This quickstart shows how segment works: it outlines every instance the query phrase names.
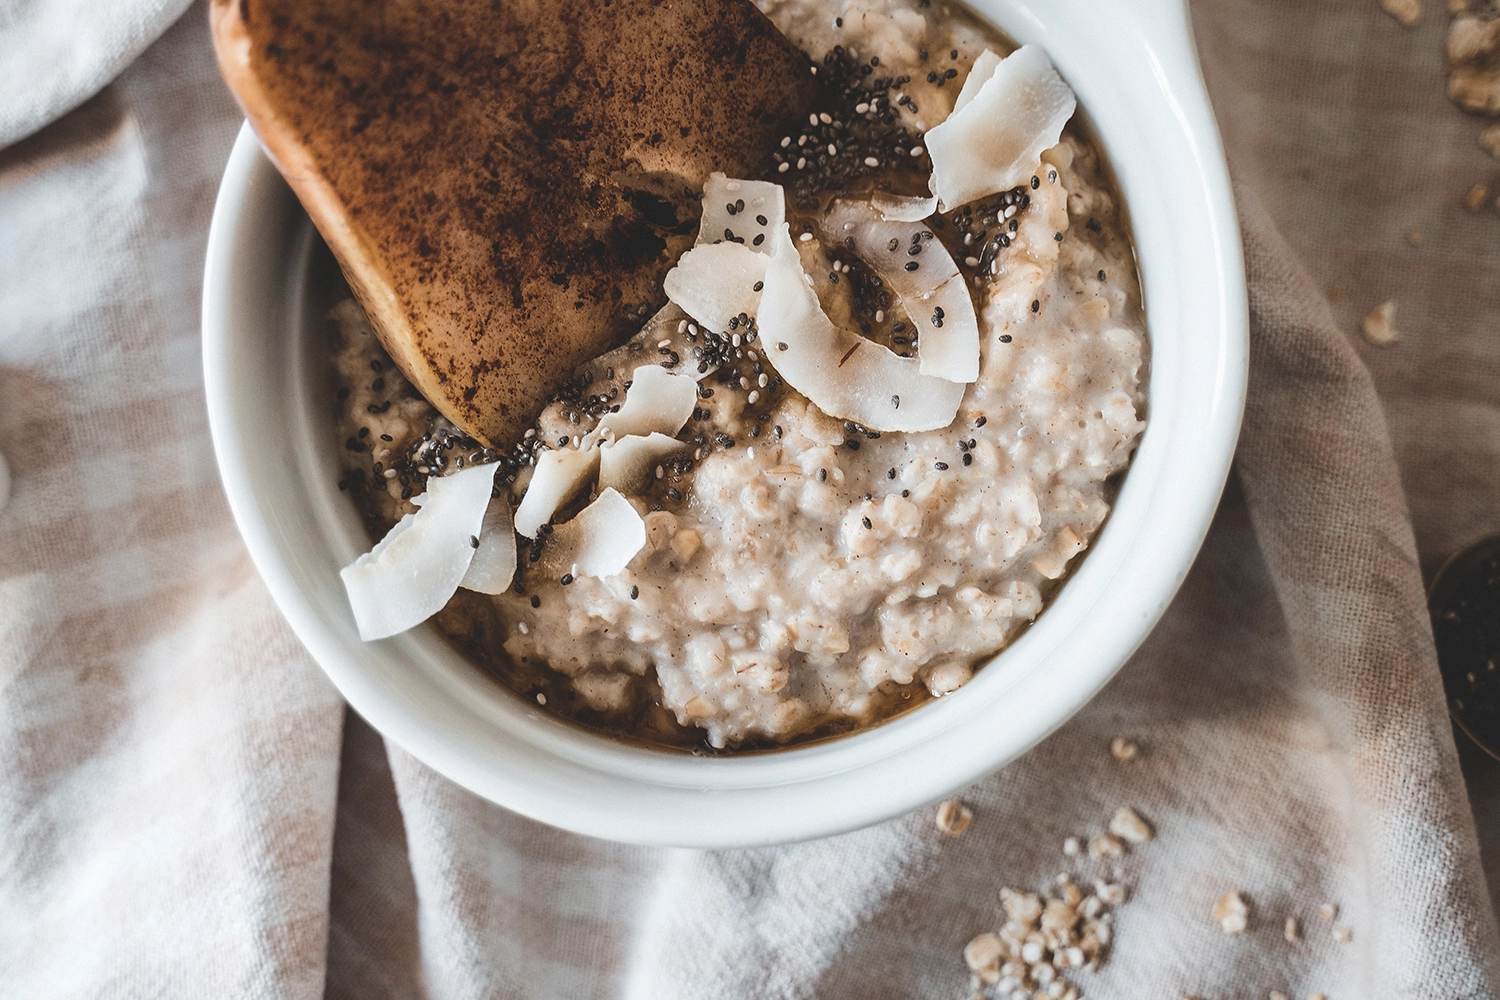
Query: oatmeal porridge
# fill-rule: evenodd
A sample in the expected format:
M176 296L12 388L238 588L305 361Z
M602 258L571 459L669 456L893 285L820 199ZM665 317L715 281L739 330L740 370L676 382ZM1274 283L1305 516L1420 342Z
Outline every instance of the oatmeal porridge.
M988 99L980 74L1024 73L1031 49L1016 50L960 10L914 0L762 0L760 7L810 58L825 85L829 107L782 141L765 178L710 180L698 242L668 277L660 311L626 344L582 366L521 439L485 448L442 419L391 364L357 304L347 299L332 311L343 479L374 538L415 523L413 501L448 503L431 484L479 467L496 469L483 529L464 529L479 565L507 564L500 587L473 585L473 569L433 618L443 635L523 695L584 724L659 744L717 749L766 747L850 731L963 687L981 661L1007 646L1039 613L1106 519L1115 487L1144 428L1145 325L1123 207L1097 148L1074 121L1005 181L942 171L971 148L954 108Z

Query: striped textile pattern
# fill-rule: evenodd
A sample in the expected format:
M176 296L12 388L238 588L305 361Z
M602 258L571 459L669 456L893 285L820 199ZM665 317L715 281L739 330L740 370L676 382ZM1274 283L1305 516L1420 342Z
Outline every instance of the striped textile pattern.
M942 834L930 810L845 836L773 849L715 852L634 848L567 835L509 814L438 777L350 713L278 616L235 533L215 471L202 399L197 302L209 213L239 117L214 68L199 4L98 93L53 102L57 121L33 132L0 109L0 201L0 448L15 478L0 520L0 995L33 998L767 998L971 997L963 944L1000 923L1000 888L1040 889L1061 871L1125 884L1107 962L1096 972L1067 973L1090 996L1110 997L1492 997L1500 994L1500 945L1489 887L1500 874L1500 765L1452 739L1424 606L1423 583L1452 552L1500 525L1500 215L1463 209L1466 190L1500 171L1475 140L1481 124L1445 99L1442 9L1406 30L1370 0L1198 0L1192 14L1239 190L1252 307L1252 391L1235 472L1200 559L1160 626L1112 684L1067 725L1016 763L964 792L974 822L960 838ZM1114 859L1064 855L1065 838L1088 840L1120 806L1134 807L1157 834ZM4 42L25 18L72 16L72 5L0 5L0 78L59 93L42 56L23 73ZM1358 337L1360 317L1394 297L1401 340L1379 348ZM1249 901L1246 932L1226 935L1210 914L1229 891ZM35 96L0 91L0 107L35 107ZM1133 761L1110 755L1116 736L1139 746Z

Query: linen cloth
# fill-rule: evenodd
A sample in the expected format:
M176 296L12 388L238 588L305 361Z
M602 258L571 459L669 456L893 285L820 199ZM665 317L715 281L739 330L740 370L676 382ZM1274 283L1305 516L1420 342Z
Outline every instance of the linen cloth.
M1237 176L1253 314L1251 392L1236 469L1202 554L1160 627L1099 698L1030 754L963 793L976 818L963 838L941 836L929 810L842 837L776 849L716 852L632 848L565 834L513 816L440 778L350 715L277 614L236 536L212 463L198 369L198 297L209 210L240 117L218 80L197 6L96 97L0 154L0 449L15 472L14 496L0 515L0 995L24 997L528 997L717 998L968 997L962 944L999 923L998 888L1038 889L1059 871L1120 877L1131 889L1106 966L1074 977L1088 996L1153 997L1486 997L1500 996L1500 946L1490 892L1500 874L1500 767L1476 752L1454 750L1423 605L1422 578L1462 544L1500 528L1500 218L1463 212L1461 195L1496 169L1473 140L1479 126L1443 98L1440 12L1406 32L1368 0L1200 0L1194 8L1203 61ZM46 49L14 48L0 11L0 144L23 133L44 105L59 113L114 70L69 71L71 97L59 101ZM1119 805L1135 806L1158 834L1109 865L1062 856L1063 837L1095 833ZM1350 337L1365 310L1396 296L1402 341L1379 350ZM1251 901L1249 930L1230 938L1209 917L1216 898L1235 889ZM64 37L67 3L25 8L44 37ZM1136 740L1141 755L1122 764L1106 748L1115 735ZM1314 911L1337 901L1348 944ZM111 14L139 26L149 2ZM1286 916L1301 921L1299 942L1282 938ZM135 42L100 46L115 59Z
M0 147L9 145L77 106L110 81L180 16L191 0L138 0L103 4L89 0L0 0L0 93L7 96L0 104Z

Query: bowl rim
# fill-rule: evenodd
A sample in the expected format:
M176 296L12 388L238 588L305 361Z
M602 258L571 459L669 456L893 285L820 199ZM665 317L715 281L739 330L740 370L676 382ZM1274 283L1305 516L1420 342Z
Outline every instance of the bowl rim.
M722 848L788 842L864 827L937 800L1014 759L1067 720L1108 682L1149 633L1181 584L1205 536L1228 475L1243 409L1248 367L1248 324L1243 265L1228 173L1180 0L1145 0L1132 17L1085 8L1078 0L978 0L970 7L1018 41L1041 43L1077 89L1120 179L1138 236L1156 212L1202 244L1140 261L1152 339L1151 420L1113 510L1084 562L1035 623L958 692L879 726L830 742L741 757L697 757L645 749L575 729L521 702L422 629L368 647L314 599L330 569L299 549L254 460L254 408L277 394L265 378L250 384L242 361L266 323L240 308L256 291L244 263L257 254L287 262L287 254L266 245L267 212L291 197L248 125L242 127L224 174L210 231L203 292L203 360L211 436L232 513L258 570L295 633L352 706L383 734L458 784L524 815L576 832L640 843ZM1126 145L1132 130L1110 117L1111 99L1061 32L1077 28L1085 15L1100 23L1098 36L1142 59L1146 82L1133 84L1155 100L1134 141L1157 151L1158 171L1180 167L1169 183L1142 184ZM306 479L317 458L304 446L280 472ZM378 671L376 660L421 664L409 677ZM366 546L345 532L329 542L349 558ZM1191 337L1177 328L1195 323L1205 328ZM1172 324L1170 337L1158 336L1157 323ZM1191 446L1194 458L1171 457Z

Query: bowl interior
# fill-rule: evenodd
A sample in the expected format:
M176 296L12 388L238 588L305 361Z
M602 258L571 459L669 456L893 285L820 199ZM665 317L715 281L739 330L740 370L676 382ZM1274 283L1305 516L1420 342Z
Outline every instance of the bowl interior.
M935 800L1016 757L1069 717L1113 675L1155 623L1187 571L1212 517L1232 456L1244 394L1246 341L1243 275L1226 171L1180 10L1175 3L1153 0L1134 16L1073 2L1026 3L975 2L974 9L1019 41L1041 43L1077 92L1118 175L1134 228L1151 332L1150 421L1113 511L1086 559L1036 623L958 692L873 729L827 743L748 757L696 757L631 746L575 728L506 690L424 627L378 644L359 641L337 571L369 546L352 505L336 488L338 463L331 431L322 290L335 278L305 215L246 126L227 167L210 238L204 301L204 359L212 433L231 507L259 570L295 631L353 706L383 733L459 784L518 812L572 830L622 840L704 846L765 844L828 834L878 821Z

